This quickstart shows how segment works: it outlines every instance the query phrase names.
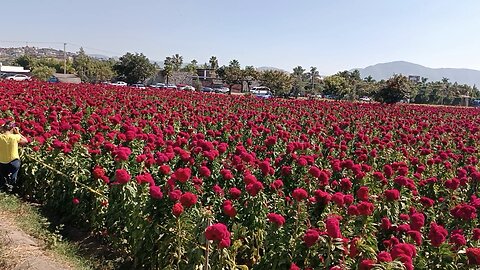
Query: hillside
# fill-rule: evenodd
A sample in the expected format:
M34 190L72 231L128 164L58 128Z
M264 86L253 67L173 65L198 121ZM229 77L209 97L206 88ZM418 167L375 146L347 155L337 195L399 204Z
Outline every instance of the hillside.
M457 82L461 84L476 85L480 85L480 71L471 69L445 68L431 68L409 62L401 61L394 61L396 62L381 63L363 68L358 68L362 77L372 76L375 80L387 79L394 74L402 74L407 76L411 75L424 77L431 81L435 81L442 80L442 78L448 78L452 82Z

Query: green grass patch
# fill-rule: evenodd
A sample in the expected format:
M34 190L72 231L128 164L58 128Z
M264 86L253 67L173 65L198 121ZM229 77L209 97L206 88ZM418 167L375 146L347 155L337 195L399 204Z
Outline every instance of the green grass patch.
M10 217L18 227L28 234L40 240L44 248L52 253L54 257L60 261L64 261L76 269L99 269L98 262L93 261L80 255L80 249L78 245L65 240L58 232L49 230L50 224L47 218L41 215L39 207L23 201L17 197L13 195L6 194L2 192L0 195L0 212L4 215Z

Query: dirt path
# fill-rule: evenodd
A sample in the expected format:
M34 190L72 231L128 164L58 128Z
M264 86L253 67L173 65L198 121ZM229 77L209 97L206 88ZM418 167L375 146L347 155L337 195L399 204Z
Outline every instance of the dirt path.
M19 227L15 225L13 218L6 213L0 211L0 268L7 270L53 270L74 269L62 263L57 261L43 249L39 241L31 236L22 231Z

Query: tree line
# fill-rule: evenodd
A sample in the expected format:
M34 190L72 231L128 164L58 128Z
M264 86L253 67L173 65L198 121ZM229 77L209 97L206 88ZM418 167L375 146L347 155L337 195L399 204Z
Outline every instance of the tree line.
M342 71L330 76L320 77L317 67L311 67L307 70L301 66L297 66L290 72L279 70L269 70L259 71L252 66L245 66L243 69L238 60L231 60L228 65L219 66L218 60L214 55L209 59L208 63L200 64L194 59L185 64L181 55L175 54L165 58L163 68L152 62L144 55L140 53L127 53L118 59L101 60L88 56L81 48L74 58L66 62L66 72L78 75L84 82L95 83L114 80L120 80L130 83L143 82L160 72L168 82L170 76L176 72L182 71L191 73L194 79L199 68L208 69L231 89L235 85L245 85L248 91L254 83L269 87L276 96L291 97L320 95L339 100L357 100L362 97L387 103L393 103L403 101L422 104L458 105L464 97L479 98L480 94L477 87L450 81L447 77L439 81L428 81L427 77L415 82L403 75L393 74L390 79L377 81L370 77L361 78L359 70L349 71ZM48 58L35 58L25 55L14 60L16 64L32 70L32 74L40 79L47 80L55 72L63 73L64 65L63 60ZM202 86L197 77L194 83L197 88Z

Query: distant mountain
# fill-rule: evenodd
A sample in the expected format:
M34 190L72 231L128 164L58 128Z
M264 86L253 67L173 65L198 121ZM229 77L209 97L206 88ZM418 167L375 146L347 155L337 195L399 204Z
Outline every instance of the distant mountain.
M386 79L390 78L394 74L401 74L407 76L418 76L428 78L428 81L438 81L443 79L441 78L448 78L450 82L458 82L459 84L463 84L480 86L480 71L471 69L449 68L430 68L420 65L403 61L396 61L394 62L382 63L366 67L367 68L358 68L362 78L370 76L377 80Z
M87 55L96 59L103 60L107 60L111 58L112 58L112 57L100 54L89 54Z
M260 72L270 70L275 70L279 71L288 72L284 70L279 68L274 67L270 67L264 66L262 67L257 67L256 70Z

